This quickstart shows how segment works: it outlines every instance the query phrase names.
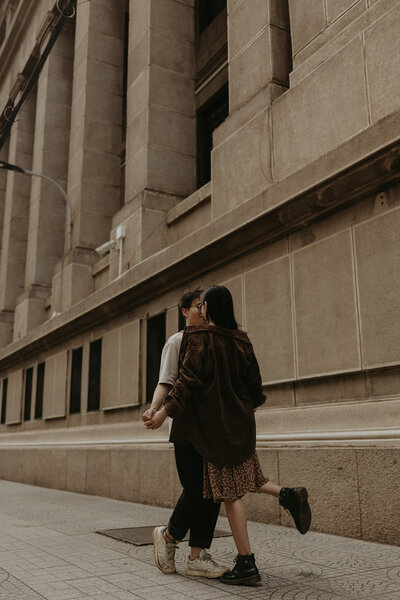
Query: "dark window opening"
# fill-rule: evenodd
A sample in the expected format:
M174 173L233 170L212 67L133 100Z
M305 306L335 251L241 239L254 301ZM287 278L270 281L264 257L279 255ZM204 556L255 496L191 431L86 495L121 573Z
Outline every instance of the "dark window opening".
M101 372L101 360L102 340L101 339L91 342L90 346L89 361L89 375L88 398L88 411L92 411L99 410L100 406L100 394Z
M43 401L44 383L45 367L45 363L43 362L38 364L37 369L36 393L35 406L35 419L41 419L43 415Z
M226 9L227 4L227 0L201 0L197 2L197 9L198 29L199 33L203 32L212 22L222 10Z
M69 410L70 414L76 413L80 413L81 409L81 391L82 369L82 347L73 350L72 353L71 378L70 387L70 405Z
M2 395L2 399L1 416L0 422L1 424L5 424L6 420L6 414L7 396L8 382L8 378L3 379Z
M33 377L33 366L25 371L25 382L24 405L24 421L30 420L31 416L32 389Z
M161 358L161 353L166 340L166 313L164 312L147 319L146 366L146 402L151 402L153 396L154 390L158 383Z
M0 25L0 46L1 46L5 38L6 34L6 19L3 19L3 20Z
M229 113L229 105L228 84L225 84L216 94L197 111L197 183L199 188L211 180L211 153L213 146L213 133L216 128L223 123Z

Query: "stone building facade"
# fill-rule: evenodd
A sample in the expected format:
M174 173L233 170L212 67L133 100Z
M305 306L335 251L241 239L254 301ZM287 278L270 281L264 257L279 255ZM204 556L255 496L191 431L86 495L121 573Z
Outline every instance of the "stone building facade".
M52 177L66 189L72 206L72 236L69 244L64 199L50 181L0 169L0 478L171 507L180 491L166 430L145 432L140 419L155 383L163 340L179 328L178 300L186 289L220 282L232 289L238 320L253 341L269 402L257 412L259 454L265 473L282 484L303 483L309 488L316 530L373 540L400 543L398 502L400 389L400 100L400 0L79 0L73 8L67 0L3 0L0 9L0 160ZM251 518L274 523L290 523L275 501L253 494L246 500ZM64 22L38 76L34 77L37 62L60 18ZM32 88L12 124L9 119L29 82Z

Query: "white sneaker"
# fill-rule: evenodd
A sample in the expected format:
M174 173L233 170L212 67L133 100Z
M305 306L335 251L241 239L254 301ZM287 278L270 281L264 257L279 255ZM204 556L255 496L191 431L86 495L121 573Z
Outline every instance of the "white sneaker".
M218 564L212 559L211 555L207 553L205 549L202 549L200 552L199 557L191 561L188 557L187 564L186 575L191 576L197 576L209 578L218 578L224 573L230 570L229 568L223 566Z
M163 537L163 533L167 528L164 526L160 526L153 529L152 535L153 539L155 561L158 568L165 574L171 574L176 572L175 561L175 552L177 547L177 543L166 542Z

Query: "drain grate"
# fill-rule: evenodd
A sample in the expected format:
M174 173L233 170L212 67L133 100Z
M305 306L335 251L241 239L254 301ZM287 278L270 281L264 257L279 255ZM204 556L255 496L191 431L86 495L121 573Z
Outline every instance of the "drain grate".
M137 546L151 545L153 543L152 538L153 525L149 526L137 527L130 528L110 529L95 532L124 542L133 544ZM217 529L214 532L214 538L231 536L231 533ZM187 534L183 541L188 541L189 537Z

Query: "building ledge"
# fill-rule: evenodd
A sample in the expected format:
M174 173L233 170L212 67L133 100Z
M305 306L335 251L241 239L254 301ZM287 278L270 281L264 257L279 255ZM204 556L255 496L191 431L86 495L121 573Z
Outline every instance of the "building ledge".
M169 211L167 215L167 225L171 225L194 210L199 206L211 200L211 181L210 181L183 200Z

